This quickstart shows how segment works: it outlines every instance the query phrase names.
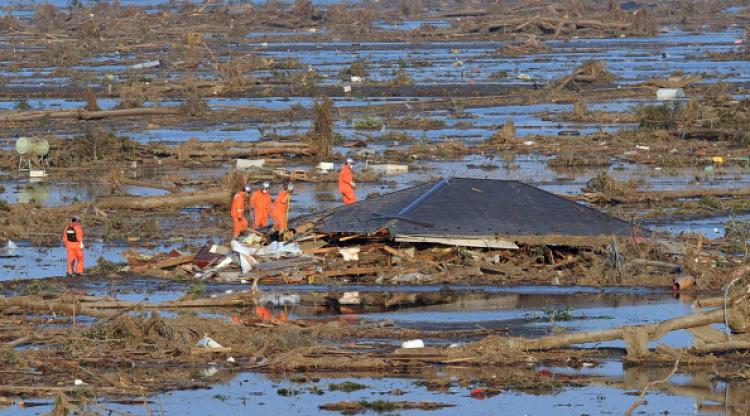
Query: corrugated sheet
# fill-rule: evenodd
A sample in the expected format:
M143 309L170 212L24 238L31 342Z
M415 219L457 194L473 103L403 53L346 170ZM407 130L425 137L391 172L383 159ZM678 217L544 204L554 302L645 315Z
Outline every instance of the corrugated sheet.
M515 181L451 178L406 189L348 206L338 208L315 227L320 232L367 233L384 227L389 229L392 235L402 234L411 235L470 236L504 235L521 236L548 235L552 234L577 236L630 235L631 227L627 222L621 220L526 184Z

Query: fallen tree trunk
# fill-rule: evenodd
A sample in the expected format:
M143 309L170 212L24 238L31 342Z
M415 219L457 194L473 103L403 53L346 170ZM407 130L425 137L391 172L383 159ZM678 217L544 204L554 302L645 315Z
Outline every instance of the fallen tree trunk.
M205 191L190 193L177 193L163 196L143 197L107 197L98 199L94 205L100 209L137 209L146 210L162 208L181 208L205 205L215 205L219 206L228 205L231 197L230 192L225 190L214 189Z
M42 119L67 119L90 120L99 120L108 118L125 117L153 116L164 115L177 115L181 110L177 107L147 107L145 108L139 108L115 110L92 111L78 110L71 110L28 112L20 112L0 117L0 122L23 122L34 121Z
M6 312L11 312L15 308L21 310L43 312L54 314L78 316L76 315L82 315L100 318L107 318L111 316L111 313L97 310L84 306L80 302L74 301L52 300L48 301L37 297L29 297L23 296L21 297L15 297L0 299L0 308Z
M735 341L731 341L709 344L689 348L686 352L693 354L701 354L718 353L734 351L745 351L750 350L750 341L745 341L737 340Z
M522 347L529 350L547 350L565 347L572 345L617 340L629 338L636 342L627 342L627 347L629 354L634 350L643 351L643 341L655 340L660 338L669 332L680 329L686 329L724 322L724 309L710 311L667 320L660 323L635 326L625 326L606 330L583 332L542 337L537 339L526 340ZM640 332L640 337L631 335L632 331Z
M148 188L165 190L169 192L174 193L179 192L179 187L173 185L169 185L152 182L145 181L126 178L121 178L116 181L122 184L133 186L144 187Z
M290 155L300 155L302 156L311 155L312 151L308 147L304 146L278 146L241 149L213 150L195 150L185 152L185 156L192 158L202 157L211 158L209 157L226 159L265 156Z
M204 307L232 307L253 306L256 304L255 299L250 293L239 293L231 295L213 298L182 299L160 303L139 303L115 300L111 301L106 300L95 302L85 303L86 309L126 309L130 308L163 309L195 308Z

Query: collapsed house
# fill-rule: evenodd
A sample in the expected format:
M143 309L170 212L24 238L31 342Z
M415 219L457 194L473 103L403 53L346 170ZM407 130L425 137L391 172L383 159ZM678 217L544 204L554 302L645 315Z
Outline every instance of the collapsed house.
M462 178L446 178L362 201L358 203L337 208L327 213L297 220L294 224L305 228L304 222L313 222L312 231L323 234L357 234L370 235L387 233L388 238L398 243L429 243L482 248L518 249L517 243L571 245L592 245L593 240L632 236L636 232L630 223L524 183L516 181Z
M232 241L229 248L209 243L195 255L163 260L161 264L173 267L179 261L183 271L192 275L192 279L253 280L269 283L332 282L352 280L381 283L471 282L476 278L487 284L493 279L538 279L547 282L569 276L572 280L588 272L599 273L608 259L601 247L636 235L638 230L629 223L567 199L517 181L458 178L448 178L367 199L358 203L295 219L289 224L295 233L290 241L266 243L265 236L255 233L248 237ZM148 266L131 264L131 270L154 270Z

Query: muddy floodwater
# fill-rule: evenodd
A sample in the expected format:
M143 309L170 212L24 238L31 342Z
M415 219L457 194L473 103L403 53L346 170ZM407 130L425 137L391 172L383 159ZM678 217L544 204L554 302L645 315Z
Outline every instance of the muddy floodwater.
M597 376L596 385L531 392L506 391L494 397L482 398L472 397L470 393L475 386L458 380L470 380L474 372L503 371L499 368L473 369L449 366L426 370L430 377L446 378L455 382L438 389L428 387L413 376L390 377L362 374L332 377L323 373L297 381L293 374L273 375L239 372L220 361L193 369L190 377L211 382L209 389L160 394L126 404L116 401L105 401L91 408L115 412L207 415L254 413L309 414L317 412L318 406L330 402L376 400L440 401L457 407L433 411L429 414L455 414L456 410L481 415L494 415L498 412L529 415L560 414L617 414L629 406L640 392L639 379L666 373L661 369L647 371L626 368L615 359L606 359L596 365L577 369L539 366L538 371L553 371L556 377ZM361 287L349 287L369 291L433 292L449 290L464 293L455 304L387 312L370 312L354 316L361 320L389 320L400 326L425 329L488 328L518 334L539 336L563 327L581 331L626 324L630 325L656 322L689 312L692 297L676 298L669 292L656 290L540 287L491 288L469 287ZM714 381L707 374L686 372L677 375L668 383L648 392L645 403L640 409L641 414L743 414L745 406L742 394L746 384ZM94 294L103 291L120 294L119 298L136 301L140 294L150 301L174 299L180 292L180 285L161 285L155 281L134 280L130 282L93 283L74 286ZM52 402L43 400L25 402L25 408L6 408L2 414L15 415L41 414L50 410ZM288 305L292 319L329 319L336 315L300 305ZM331 289L319 286L308 286L289 291L270 286L261 288L271 298ZM691 344L691 336L685 330L662 340L676 346ZM361 390L350 392L335 391L330 385L351 380L363 385ZM424 339L427 344L468 342L472 339L442 339L436 340ZM352 342L375 347L387 341L374 339L359 339ZM570 315L557 322L550 315L551 310L565 310ZM220 293L232 285L211 287L209 292ZM597 346L604 349L621 347L619 343L605 343ZM423 411L403 411L399 414L423 414Z
M750 415L750 281L750 9L744 0L589 1L293 0L280 1L17 0L0 2L0 415L542 415ZM271 223L235 240L229 205L237 191L269 181L272 198L294 185L287 209L279 201ZM63 226L79 216L85 231L85 276L64 277L77 240L63 244ZM338 175L349 157L353 162L354 186ZM342 207L347 186L357 195L358 204Z
M438 401L454 404L455 408L432 411L399 411L405 415L454 415L458 409L473 415L517 414L522 415L545 415L616 414L630 405L637 391L605 386L578 388L544 395L509 392L491 398L480 400L470 397L468 388L450 388L445 391L431 391L409 379L364 377L352 379L369 387L359 391L350 393L328 392L328 385L347 379L321 377L314 382L296 383L274 380L252 373L241 373L233 376L231 381L218 384L209 390L171 393L151 398L146 404L130 405L108 404L104 407L115 411L142 414L157 412L169 415L215 415L251 412L257 414L286 414L305 415L318 412L318 406L325 403L341 401L382 400ZM644 414L711 415L725 414L733 406L724 402L731 389L742 389L741 386L728 384L715 386L687 375L679 383L666 387L664 392L654 392L648 395L648 402L640 409ZM28 409L9 409L2 413L10 415L30 415L42 413L50 409L50 402L41 402ZM277 394L281 388L296 392L292 397L284 397ZM685 390L685 397L670 392L670 388L674 391ZM696 397L691 397L688 392L695 390ZM200 377L201 370L196 370L196 376ZM318 388L325 393L318 394Z

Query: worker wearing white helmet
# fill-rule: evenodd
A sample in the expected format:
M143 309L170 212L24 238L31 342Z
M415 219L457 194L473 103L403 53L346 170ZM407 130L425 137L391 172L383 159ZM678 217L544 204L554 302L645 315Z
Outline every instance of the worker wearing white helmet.
M284 190L281 191L276 197L272 211L272 216L276 228L281 236L287 231L288 220L288 216L290 208L291 197L294 187L292 183L287 183Z
M253 193L250 197L250 207L253 211L253 230L255 230L268 226L268 220L271 216L271 184L266 181L257 189Z
M350 158L347 158L345 163L340 172L339 176L338 187L342 197L343 202L346 206L357 202L357 197L355 193L356 186L354 182L352 166L354 165L354 160Z
M270 182L264 181L260 187L253 192L250 198L250 205L253 211L254 216L253 219L253 230L264 227L269 226L269 219L271 215L272 203L272 199L270 193Z

